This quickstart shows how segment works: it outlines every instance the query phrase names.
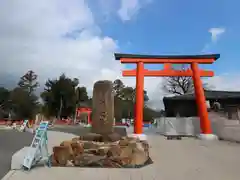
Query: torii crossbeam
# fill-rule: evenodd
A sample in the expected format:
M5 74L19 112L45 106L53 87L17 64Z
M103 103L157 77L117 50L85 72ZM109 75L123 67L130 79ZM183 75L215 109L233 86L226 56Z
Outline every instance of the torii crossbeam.
M201 55L166 55L162 56L156 55L147 55L129 54L125 54L115 53L115 59L120 61L123 64L137 64L137 68L132 70L123 70L122 75L125 76L136 76L136 102L134 128L134 134L139 137L144 137L143 132L143 122L144 92L144 76L148 77L181 76L189 76L193 78L195 93L196 101L198 109L198 113L200 118L200 124L203 138L209 138L213 137L210 122L208 118L208 114L204 92L202 84L201 77L210 77L214 76L214 72L199 69L198 64L211 64L221 56L219 54ZM144 68L144 64L163 64L164 66L163 70L148 70ZM191 68L184 70L176 70L172 69L172 64L190 64Z

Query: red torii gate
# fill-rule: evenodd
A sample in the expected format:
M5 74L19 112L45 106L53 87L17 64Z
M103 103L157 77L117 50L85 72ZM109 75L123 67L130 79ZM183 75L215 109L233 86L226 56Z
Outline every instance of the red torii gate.
M136 100L134 128L134 134L139 135L143 134L143 115L144 97L143 93L144 87L144 77L155 77L162 76L160 77L169 76L190 76L193 78L195 93L196 100L198 109L198 113L200 118L200 123L202 134L204 138L212 137L212 131L209 119L208 118L208 114L204 92L202 84L201 77L210 77L214 76L214 71L200 70L198 64L211 64L220 57L220 54L200 55L165 55L161 56L157 55L149 55L127 54L115 53L115 59L120 61L123 64L137 64L137 68L132 70L123 70L122 73L123 76L136 76ZM149 70L144 68L144 64L163 64L164 66L163 70ZM172 69L172 64L190 64L191 68L184 70L176 70Z

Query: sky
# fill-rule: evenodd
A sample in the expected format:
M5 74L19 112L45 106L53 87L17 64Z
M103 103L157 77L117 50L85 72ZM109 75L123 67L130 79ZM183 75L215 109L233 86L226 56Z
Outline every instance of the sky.
M135 67L121 65L118 61L114 61L114 52L143 54L172 55L188 55L218 53L222 56L213 65L204 65L203 67L214 71L216 76L203 80L218 90L229 90L240 91L240 74L239 70L240 64L239 56L240 44L240 24L238 18L240 14L239 10L240 2L235 0L122 0L29 0L0 0L0 7L0 86L11 86L18 81L19 77L30 69L36 72L41 85L49 78L55 78L64 73L69 76L79 78L80 84L86 86L91 96L93 84L98 80L113 80L119 78L128 86L135 86L135 78L121 77L121 70ZM145 88L149 93L151 107L162 108L161 98L166 94L161 89L162 78L158 77L145 78ZM147 65L147 69L158 69L162 66Z

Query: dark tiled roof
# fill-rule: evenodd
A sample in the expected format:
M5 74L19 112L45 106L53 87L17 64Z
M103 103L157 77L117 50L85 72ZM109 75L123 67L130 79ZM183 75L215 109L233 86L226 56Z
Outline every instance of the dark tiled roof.
M221 91L205 90L205 96L207 100L216 99L228 99L237 98L235 99L239 98L240 100L240 91ZM195 95L194 93L192 94L187 94L178 96L170 97L164 97L163 100L191 100L195 99Z
M216 59L220 58L220 54L212 54L196 55L147 55L133 54L129 54L115 53L114 56L115 56L115 60L120 60L120 58L131 58L142 59L146 58L157 59L211 59L218 60Z

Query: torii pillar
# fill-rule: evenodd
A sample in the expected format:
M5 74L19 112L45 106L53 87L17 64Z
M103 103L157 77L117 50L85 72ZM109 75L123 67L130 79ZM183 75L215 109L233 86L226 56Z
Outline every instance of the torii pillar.
M177 76L189 76L193 78L195 92L196 102L200 119L201 133L199 136L202 139L212 140L218 138L212 134L211 124L208 118L208 114L204 92L201 77L210 77L214 76L214 72L212 71L201 70L197 64L211 64L221 56L219 54L203 55L190 55L180 56L172 55L168 56L150 55L123 54L122 54L115 54L115 59L120 61L121 63L136 64L138 68L131 70L124 70L122 74L125 76L136 76L136 100L134 128L134 132L133 136L139 137L140 139L145 140L147 136L143 134L143 118L144 96L144 77L154 77ZM163 70L149 70L144 68L144 64L164 64ZM176 70L172 69L172 64L190 64L192 68L184 70Z

